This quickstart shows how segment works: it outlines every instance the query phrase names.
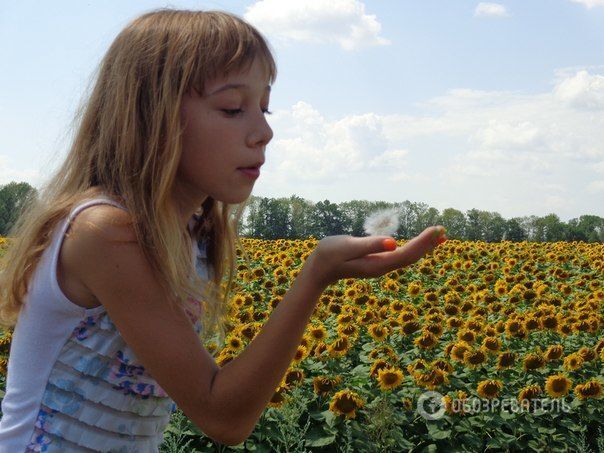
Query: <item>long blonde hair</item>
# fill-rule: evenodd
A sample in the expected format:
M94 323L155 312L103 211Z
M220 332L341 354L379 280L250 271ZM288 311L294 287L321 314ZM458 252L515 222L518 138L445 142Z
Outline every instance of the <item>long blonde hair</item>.
M138 241L162 284L180 305L190 296L203 302L202 331L207 340L217 330L219 342L224 341L229 296L236 270L236 248L239 243L237 227L246 204L230 205L208 197L198 211L201 216L193 231L196 238L208 240L208 257L214 270L210 282L205 282L192 271L191 240L181 224L171 194L181 154L181 132L180 106L183 94L193 89L202 94L206 83L213 78L249 68L256 57L265 65L271 84L276 76L276 65L266 41L257 30L237 16L225 12L160 9L146 13L132 21L115 39L99 66L94 87L76 115L76 132L66 160L40 192L40 196L27 206L10 233L13 239L5 257L5 269L0 275L0 326L14 327L26 294L28 283L44 250L48 247L53 230L77 203L103 193L119 202L128 209Z

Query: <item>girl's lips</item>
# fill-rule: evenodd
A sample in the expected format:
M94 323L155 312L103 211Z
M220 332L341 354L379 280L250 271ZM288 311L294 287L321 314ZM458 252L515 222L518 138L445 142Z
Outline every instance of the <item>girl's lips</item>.
M260 174L260 169L257 167L252 167L248 168L238 168L238 170L245 174L247 176L253 178L258 178Z

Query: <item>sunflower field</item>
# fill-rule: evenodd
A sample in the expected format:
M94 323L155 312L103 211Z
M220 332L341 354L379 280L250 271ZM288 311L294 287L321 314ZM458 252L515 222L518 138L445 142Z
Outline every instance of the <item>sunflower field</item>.
M414 451L604 451L604 334L604 243L465 242L450 239L415 264L375 279L343 279L323 291L291 365L251 436L238 447L217 446L177 410L166 432L162 452L249 450L258 452L281 451L353 452ZM264 240L243 238L242 244L249 259L238 249L238 274L231 300L226 343L206 342L219 367L234 359L258 333L317 244L317 240ZM5 373L11 332L0 336L0 372Z

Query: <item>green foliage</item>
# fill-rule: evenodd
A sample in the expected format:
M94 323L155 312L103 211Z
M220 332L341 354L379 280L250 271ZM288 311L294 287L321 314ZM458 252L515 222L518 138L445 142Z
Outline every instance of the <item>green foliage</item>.
M25 182L18 183L12 182L0 187L0 236L4 237L8 235L19 216L30 201L32 201L37 195L37 190Z
M546 242L569 241L604 242L604 218L592 215L585 215L564 224L555 213L543 217L531 216L506 220L499 213L470 209L465 214L461 211L451 208L444 209L441 213L435 208L423 203L406 201L399 203L391 203L379 201L355 200L336 204L326 200L315 203L294 195L289 198L276 199L252 197L239 227L242 236L266 239L304 239L312 236L319 238L331 235L346 234L359 237L365 235L364 222L367 216L377 210L395 208L399 213L399 225L395 237L409 240L431 225L442 224L447 230L447 235L451 239L492 242L506 240L514 242L526 241Z

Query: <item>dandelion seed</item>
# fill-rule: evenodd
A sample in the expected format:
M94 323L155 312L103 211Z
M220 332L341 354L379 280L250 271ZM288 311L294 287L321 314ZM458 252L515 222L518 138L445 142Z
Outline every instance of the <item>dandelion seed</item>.
M379 235L392 236L397 231L399 224L398 213L398 209L394 208L390 208L372 212L366 219L364 223L364 229L367 234L373 236L381 236Z

